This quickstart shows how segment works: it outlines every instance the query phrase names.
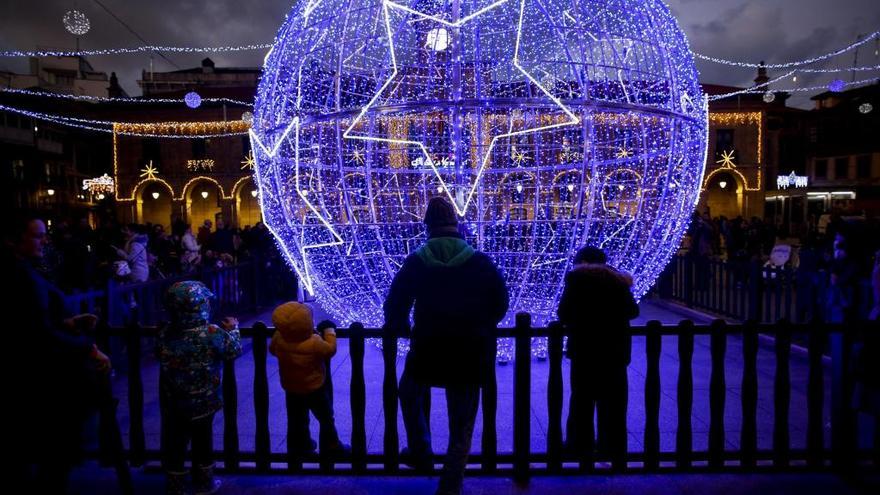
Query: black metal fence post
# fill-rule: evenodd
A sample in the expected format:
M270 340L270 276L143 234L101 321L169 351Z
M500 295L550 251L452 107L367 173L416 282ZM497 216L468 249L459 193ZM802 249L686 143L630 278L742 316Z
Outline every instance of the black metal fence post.
M514 433L514 479L519 483L527 482L530 476L529 471L531 400L531 315L527 313L517 313L516 318L515 348L514 393Z

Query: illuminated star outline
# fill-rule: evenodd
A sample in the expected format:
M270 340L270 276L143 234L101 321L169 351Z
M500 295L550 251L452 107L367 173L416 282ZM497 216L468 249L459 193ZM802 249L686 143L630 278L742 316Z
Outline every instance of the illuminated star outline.
M155 180L156 176L159 172L158 169L153 166L153 160L150 160L144 168L140 170L141 174L138 176L142 178L146 177L147 180Z
M245 169L254 170L255 166L255 160L252 149L248 153L240 163L242 164L241 169L243 170Z
M389 12L389 8L394 8L449 27L458 27L471 20L512 0L499 0L477 11L454 22L449 21L388 0L384 0L382 5L393 70L388 78L378 89L375 94L361 110L343 134L343 138L370 141L415 145L420 148L431 168L440 182L459 216L464 216L483 175L494 147L499 140L560 127L580 124L580 119L570 109L554 96L533 76L519 64L519 51L522 34L523 20L526 0L520 0L520 9L513 60L513 65L531 82L535 85L569 117L570 121L500 134L493 137L483 158L467 197L462 206L452 195L452 190L445 182L424 144L418 141L355 135L351 135L353 128L362 121L369 110L376 103L398 74L398 69Z
M727 168L731 169L736 168L735 159L735 151L731 150L726 150L721 152L721 159L716 161L716 163L720 164L720 168Z
M301 240L299 250L302 264L301 268L291 263L308 291L314 293L313 281L309 271L307 258L304 252L308 249L343 245L344 241L331 224L307 198L308 191L300 188L300 116L295 116L270 148L266 146L252 128L248 130L251 140L271 159L277 155L283 143L293 131L294 135L294 148L295 176L294 187L298 195L308 208L329 231L334 240L322 243L306 245ZM300 108L302 100L301 84L298 84L296 104L296 109ZM302 79L302 69L308 57L304 57L298 69L298 82ZM325 30L314 44L320 44L326 34ZM318 6L319 0L310 5ZM285 245L284 250L290 255Z

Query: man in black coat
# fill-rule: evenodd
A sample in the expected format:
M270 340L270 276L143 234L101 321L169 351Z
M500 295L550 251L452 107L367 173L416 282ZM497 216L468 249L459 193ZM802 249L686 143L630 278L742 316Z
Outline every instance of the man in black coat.
M464 469L469 452L479 400L479 390L487 369L493 365L495 353L495 328L508 310L508 295L503 277L488 256L473 249L459 232L457 217L452 205L443 198L435 197L430 200L424 219L429 234L427 243L408 256L392 283L384 305L386 331L410 337L410 347L400 385L400 398L411 464L422 469L430 468L431 440L425 406L432 386L445 388L450 434L444 470L439 483L438 494L457 494L461 492ZM413 308L413 326L410 333L410 312Z
M629 329L629 321L638 316L639 310L631 291L632 277L606 265L606 254L598 248L584 247L576 254L574 267L566 276L564 290L558 308L559 319L568 329L567 355L571 361L571 387L572 391L567 428L566 448L579 456L592 456L595 443L593 421L595 407L598 417L598 449L600 454L610 456L616 467L622 466L627 446L626 416L628 388L627 370L631 357L631 335Z

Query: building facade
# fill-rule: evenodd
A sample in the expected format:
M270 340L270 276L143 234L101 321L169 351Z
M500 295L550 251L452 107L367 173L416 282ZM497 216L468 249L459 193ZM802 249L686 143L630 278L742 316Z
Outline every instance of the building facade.
M801 192L806 195L806 213L808 220L818 226L823 215L836 212L842 215L875 217L880 216L880 80L875 84L837 93L826 92L813 97L815 108L810 113L807 132L807 174L810 185Z
M753 217L770 220L784 228L792 221L777 212L774 195L768 195L768 191L775 191L779 175L801 174L805 172L803 139L806 111L786 106L789 95L785 93L744 93L714 100L710 105L710 125L706 173L698 211L712 217L743 218L748 219ZM707 94L718 96L739 92L744 88L712 85L703 85ZM755 81L757 86L768 82L766 71L761 69Z
M84 181L98 177L111 170L111 139L109 135L39 119L11 111L0 111L0 200L8 210L29 210L38 212L48 219L63 219L77 221L85 216L93 226L100 218L112 213L111 195L83 188ZM83 57L41 57L30 59L30 73L22 74L0 71L0 87L14 90L0 92L0 103L9 107L44 113L89 117L93 112L96 104L24 94L15 90L102 97L125 96L114 76L97 71Z
M139 83L145 97L180 98L191 92L199 94L203 101L196 109L180 104L139 107L138 120L150 124L120 123L114 126L113 145L113 174L117 185L116 200L118 216L124 221L169 225L178 218L196 228L208 219L214 224L218 220L241 227L253 225L261 219L257 189L252 179L253 162L247 130L249 125L241 119L252 108L228 101L210 102L204 100L218 98L252 102L260 72L259 68L216 68L210 59L204 59L199 67L163 73L144 72ZM131 134L151 135L146 137Z

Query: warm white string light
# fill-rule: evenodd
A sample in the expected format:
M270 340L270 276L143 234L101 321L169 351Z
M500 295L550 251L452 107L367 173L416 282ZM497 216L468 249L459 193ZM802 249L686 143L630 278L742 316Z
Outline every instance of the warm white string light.
M0 87L0 92L25 95L30 96L69 100L105 103L148 104L174 104L185 103L185 99L181 98L142 98L120 97L103 97L87 95L78 95L48 92L14 88L4 88ZM225 103L251 107L254 105L250 102L229 98L201 98L202 103Z

